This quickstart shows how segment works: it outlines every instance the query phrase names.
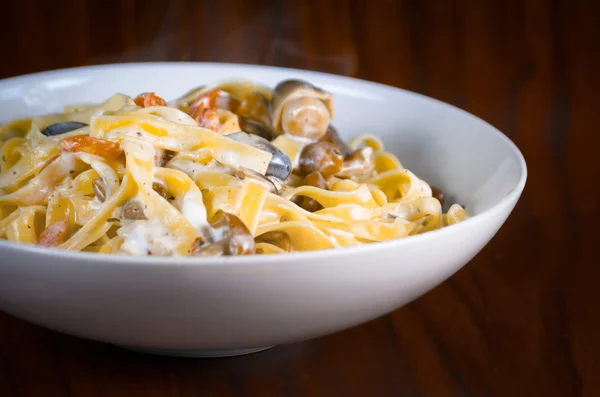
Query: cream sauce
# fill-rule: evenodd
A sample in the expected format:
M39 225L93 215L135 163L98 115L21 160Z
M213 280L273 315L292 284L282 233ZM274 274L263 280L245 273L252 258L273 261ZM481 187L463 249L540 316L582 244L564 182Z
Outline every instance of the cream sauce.
M179 243L179 239L175 236L163 225L157 219L151 220L139 220L125 225L118 230L117 234L123 238L123 243L121 246L121 250L126 253L132 255L172 255Z

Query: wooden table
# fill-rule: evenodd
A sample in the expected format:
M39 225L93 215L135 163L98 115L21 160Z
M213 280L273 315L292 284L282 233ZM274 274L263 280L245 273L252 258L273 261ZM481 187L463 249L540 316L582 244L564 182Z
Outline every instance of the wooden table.
M600 6L598 1L537 0L457 1L203 1L40 1L18 0L3 5L0 76L4 77L56 68L102 63L165 60L242 62L305 68L359 77L412 90L455 104L499 127L521 148L529 165L529 181L523 197L505 226L484 250L453 277L418 300L382 318L333 335L240 358L203 360L163 358L133 353L108 345L85 341L46 330L0 313L0 396L128 396L487 396L600 396L600 240L598 230L600 223L600 77Z

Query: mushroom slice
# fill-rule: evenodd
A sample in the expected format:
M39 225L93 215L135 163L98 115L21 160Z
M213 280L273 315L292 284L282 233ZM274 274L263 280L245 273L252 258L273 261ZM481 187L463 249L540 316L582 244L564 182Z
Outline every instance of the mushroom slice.
M252 178L259 181L263 183L269 187L269 191L276 194L279 194L279 190L278 185L280 186L284 183L280 181L276 184L277 178L265 176L251 169L244 167L240 167L235 171L235 176L242 180L246 178Z
M279 83L274 89L271 104L271 117L274 129L281 133L286 133L311 139L318 139L324 135L334 115L333 98L331 94L304 81L298 80L286 80Z
M265 175L277 177L277 178L285 181L292 171L292 163L288 156L267 140L256 135L252 135L245 132L237 132L225 136L231 139L254 147L258 149L272 154L272 156L266 171Z
M92 187L96 198L102 203L105 201L106 197L106 189L103 179L99 177L92 180Z
M339 173L342 169L344 160L344 156L339 147L331 143L324 141L317 141L305 146L300 154L298 171L300 175L305 176L313 172L317 171L321 173L326 177Z
M241 117L252 120L266 126L271 126L271 119L269 111L269 102L264 94L258 91L252 91L248 96L243 99L235 112Z
M366 146L355 151L343 161L341 171L334 175L341 178L360 177L368 175L375 169L375 161L374 152L371 147Z
M191 253L194 255L199 256L221 256L246 255L254 253L255 245L254 238L244 223L235 215L222 211L218 211L211 221L211 225L216 235L223 237L218 240L208 244L201 245Z
M325 134L321 139L322 141L326 141L331 143L339 147L342 152L344 156L348 156L352 153L352 149L348 145L339 135L338 131L333 125L329 125L329 126Z
M66 121L64 122L58 122L50 125L44 128L41 133L46 136L54 136L59 135L70 132L74 130L88 126L88 124L76 121Z
M147 219L144 213L144 209L142 205L139 200L132 199L123 205L122 212L122 218L129 220L143 220Z
M254 135L258 136L262 138L270 141L272 139L272 135L267 126L249 118L239 117L240 129L245 132Z
M235 176L242 180L246 178L246 177L253 178L262 182L269 186L269 191L275 194L279 195L285 192L291 188L283 181L276 177L272 176L265 176L251 169L244 167L239 167L239 169L235 171Z
M223 256L225 251L226 242L223 240L217 242L209 244L200 244L192 248L191 254L195 256L204 256L208 257L213 256Z
M318 170L307 175L304 180L305 185L309 186L313 186L322 189L327 190L329 189L328 184L324 177ZM323 208L317 201L309 197L303 196L299 196L294 198L297 205L306 210L310 212L314 212L319 210Z

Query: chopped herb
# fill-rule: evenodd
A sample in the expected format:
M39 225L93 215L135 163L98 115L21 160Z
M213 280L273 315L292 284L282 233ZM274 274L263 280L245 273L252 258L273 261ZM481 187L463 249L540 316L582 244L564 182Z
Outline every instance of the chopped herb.
M142 133L141 132L137 132L137 136L140 137L142 136Z
M167 199L169 200L174 200L175 198L176 197L172 196Z
M16 175L18 173L15 171L13 171L13 175Z

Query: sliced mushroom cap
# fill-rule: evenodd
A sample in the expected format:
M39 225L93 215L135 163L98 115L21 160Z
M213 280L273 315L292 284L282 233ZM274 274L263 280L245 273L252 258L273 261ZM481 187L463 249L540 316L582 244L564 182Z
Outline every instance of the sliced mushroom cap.
M323 176L319 171L314 171L307 175L304 180L304 184L308 186L313 186L321 189L328 190L328 186L327 182ZM323 208L317 201L309 197L303 196L298 196L296 202L300 207L310 212L314 212L319 210Z
M352 152L352 150L340 136L337 130L334 126L330 124L327 130L325 135L321 139L322 141L326 141L338 146L344 155L345 156L349 156Z
M299 166L296 171L301 175L305 176L313 172L317 171L326 177L337 174L342 169L344 158L344 156L339 147L331 143L324 141L319 141L306 145L303 149L300 155L299 162Z
M292 188L285 184L285 182L276 177L272 176L265 176L251 169L244 167L239 167L239 169L235 171L234 175L241 180L243 180L246 178L252 178L264 184L269 187L269 191L276 194L282 194Z
M298 80L286 80L278 84L274 89L270 107L273 126L279 133L287 133L312 139L317 139L324 135L334 115L333 106L333 98L331 94L304 81Z
M271 119L269 109L269 102L264 94L258 91L253 91L244 98L235 112L241 117L255 121L266 126L271 126Z
M155 148L154 163L156 167L162 167L175 156L175 152L168 150L157 148Z
M49 125L42 130L41 133L46 136L54 136L59 135L70 132L74 130L88 126L88 124L80 122L74 121L69 121L65 122L60 122Z
M288 156L267 140L256 135L252 135L245 132L237 132L226 135L226 137L234 140L254 147L272 154L272 157L265 174L267 176L273 176L285 181L292 171L292 163Z
M142 220L147 219L144 213L144 209L142 205L138 200L133 199L124 204L122 211L122 218L129 220Z
M328 184L326 180L320 172L316 171L312 172L305 177L304 181L305 185L317 187L321 189L328 190Z
M166 200L169 198L169 195L165 185L159 182L153 182L152 186L153 190Z
M191 254L195 256L221 256L225 255L225 250L226 244L225 240L221 240L214 243L208 244L200 244L192 248Z
M243 117L239 117L239 122L241 130L247 133L258 136L262 138L270 141L272 139L272 135L269 129L264 125L251 119L248 119Z
M281 194L289 188L282 180L273 176L265 176L251 169L244 167L239 167L239 169L235 171L234 175L241 180L243 180L246 178L251 178L260 182L267 186L268 186L270 192L277 194Z
M212 244L222 244L222 255L246 255L254 253L255 243L252 235L244 223L235 215L222 211L218 211L211 221L212 228L224 230L223 239Z
M92 188L96 198L102 203L105 201L106 197L106 190L103 179L98 177L92 180Z
M267 176L266 178L270 180L276 188L276 194L282 194L294 188L287 184L287 181L289 181L289 178L285 181L273 176Z
M340 171L335 175L340 178L359 177L369 175L375 168L375 160L373 148L366 146L355 151L349 156L345 158Z

